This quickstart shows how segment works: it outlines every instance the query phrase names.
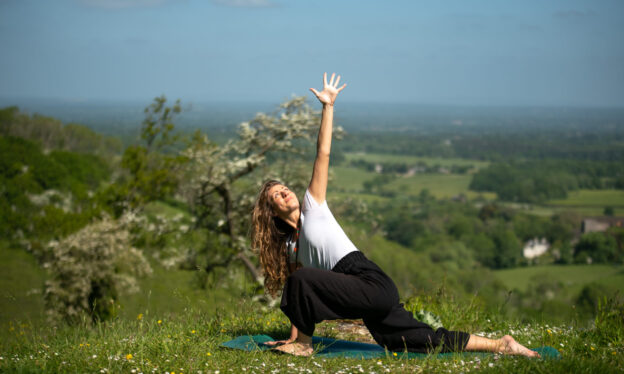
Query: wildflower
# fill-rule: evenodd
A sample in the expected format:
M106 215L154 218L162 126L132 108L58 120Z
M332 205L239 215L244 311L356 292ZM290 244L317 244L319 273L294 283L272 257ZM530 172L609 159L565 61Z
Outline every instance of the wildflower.
M194 334L196 333L196 330L192 330L191 333Z
M133 357L133 355L131 354L127 354L126 357L127 360L131 360Z
M81 343L80 342L79 347L83 347L84 345L85 344Z
M612 351L612 355L616 355L616 351Z
M395 352L393 352L393 356L395 356L396 358L397 354L396 352Z
M211 356L211 354L212 353L208 352L207 351L206 356Z
M593 352L595 349L593 346L589 348L592 350Z
M141 314L140 312L137 317L137 320L142 320L143 316L142 312Z
M552 334L552 331L549 329L547 329L547 332L548 334Z
M162 324L162 320L158 320L157 322L159 325Z

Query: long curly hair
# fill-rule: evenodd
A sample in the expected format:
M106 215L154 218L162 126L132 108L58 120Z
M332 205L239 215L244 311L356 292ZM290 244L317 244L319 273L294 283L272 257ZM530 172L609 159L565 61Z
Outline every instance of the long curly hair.
M286 244L287 239L295 231L292 227L275 215L268 192L274 185L284 185L280 181L274 180L268 180L263 185L256 199L252 214L251 243L253 249L259 252L260 262L262 266L264 274L264 283L266 292L275 297L281 288L289 274L289 253Z

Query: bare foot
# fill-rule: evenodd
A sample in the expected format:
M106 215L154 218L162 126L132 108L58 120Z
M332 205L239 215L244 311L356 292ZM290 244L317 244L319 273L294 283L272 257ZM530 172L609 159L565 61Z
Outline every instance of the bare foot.
M504 335L500 340L500 345L499 352L504 354L515 355L520 355L528 357L541 357L537 352L533 351L518 343L513 337L509 335Z
M313 352L313 347L311 343L292 342L294 343L285 344L280 346L272 349L297 356L310 356Z

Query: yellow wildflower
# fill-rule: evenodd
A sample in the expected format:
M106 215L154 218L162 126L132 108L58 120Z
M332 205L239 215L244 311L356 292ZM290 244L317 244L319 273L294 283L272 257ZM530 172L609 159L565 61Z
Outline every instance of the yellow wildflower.
M158 320L157 322L158 324L162 324L162 320Z
M549 329L547 329L548 334L552 334L552 331Z
M612 355L616 355L616 351L612 351Z
M82 347L85 345L82 343L80 343L79 346Z
M593 346L589 348L592 350L593 352L595 349Z
M209 352L206 353L207 356L211 356L211 353Z
M395 352L393 352L393 356L395 356L396 358L397 354L396 352Z
M131 354L127 354L126 357L127 360L131 360L133 357L133 355Z
M196 333L196 330L192 330L191 333L194 334Z
M139 315L138 313L137 320L142 320L143 316L143 315L141 312Z

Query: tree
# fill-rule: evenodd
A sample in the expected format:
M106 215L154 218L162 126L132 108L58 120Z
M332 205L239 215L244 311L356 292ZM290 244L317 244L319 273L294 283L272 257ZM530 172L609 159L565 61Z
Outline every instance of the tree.
M595 232L584 234L574 248L575 256L575 262L580 263L611 263L619 260L618 257L618 246L615 238L607 233Z
M140 137L143 143L127 147L123 155L121 165L127 172L123 177L104 194L108 200L108 204L113 206L117 217L129 209L135 210L140 209L148 202L165 198L170 196L175 192L180 181L182 168L186 160L175 147L182 147L179 143L180 137L173 132L175 127L173 122L175 115L179 114L182 110L179 99L171 106L166 105L167 98L163 95L155 98L152 104L145 108L145 118L142 123Z
M195 219L195 229L217 234L217 238L206 241L202 248L193 248L194 253L188 258L195 258L196 266L208 273L229 267L236 262L242 262L246 270L260 284L264 283L246 239L250 222L249 217L256 193L263 180L269 177L279 178L294 189L305 187L309 177L309 168L299 168L290 155L302 153L300 149L316 135L320 121L319 111L312 109L305 101L305 97L295 97L280 105L273 115L258 113L253 120L239 124L238 138L219 146L197 131L189 148L181 153L189 161L185 173L183 190ZM270 155L276 159L268 171L267 159ZM334 127L334 134L340 136L343 132L340 127Z

